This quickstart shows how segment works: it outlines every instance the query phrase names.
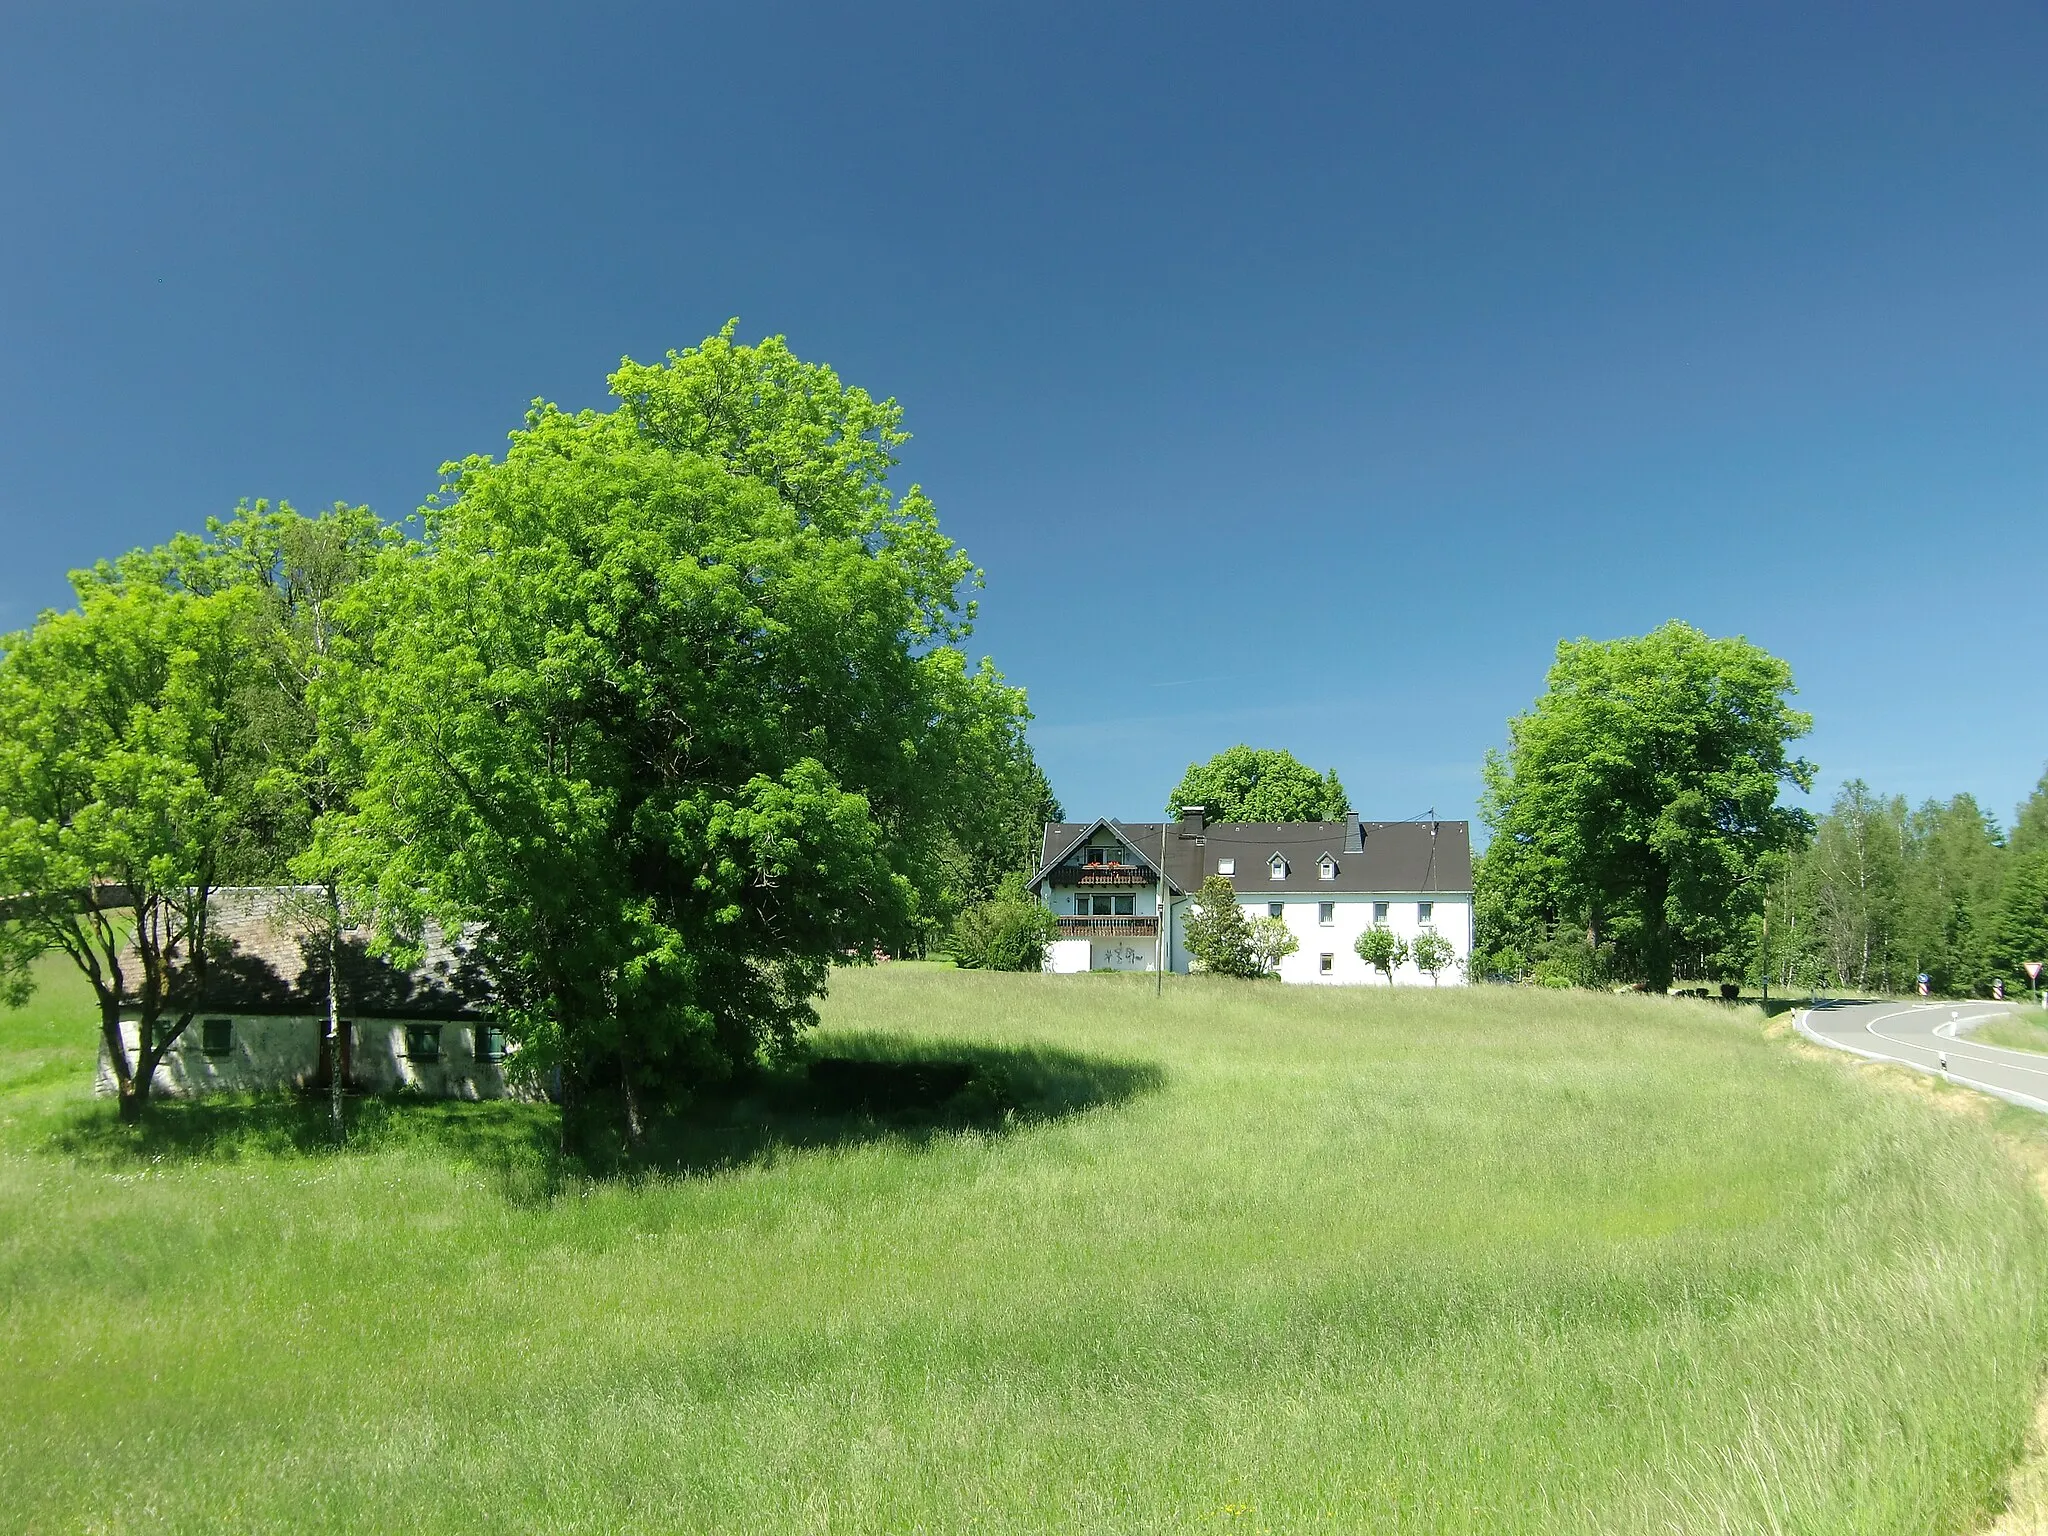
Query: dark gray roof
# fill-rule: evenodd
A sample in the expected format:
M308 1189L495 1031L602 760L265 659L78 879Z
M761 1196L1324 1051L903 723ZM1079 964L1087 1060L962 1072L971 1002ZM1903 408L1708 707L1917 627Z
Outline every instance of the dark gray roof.
M1224 857L1235 860L1234 887L1249 897L1259 892L1280 893L1469 894L1473 889L1469 824L1462 821L1362 822L1362 852L1345 853L1345 822L1251 823L1210 823L1199 837L1183 836L1179 823L1106 823L1156 869L1162 860L1170 884L1184 892L1194 892ZM1098 822L1062 822L1045 826L1038 882L1097 826ZM1269 860L1276 851L1288 861L1288 874L1278 881L1270 877ZM1326 852L1337 861L1336 878L1326 882L1319 877L1319 861Z

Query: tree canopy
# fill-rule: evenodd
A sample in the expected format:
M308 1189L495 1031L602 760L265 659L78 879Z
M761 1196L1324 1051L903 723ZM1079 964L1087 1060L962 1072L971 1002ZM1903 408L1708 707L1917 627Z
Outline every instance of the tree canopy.
M569 414L537 403L502 461L477 456L449 466L417 549L392 553L357 599L389 617L353 665L365 717L362 785L348 839L348 868L393 932L415 935L426 916L473 929L526 1065L560 1069L566 1126L600 1102L618 1102L628 1136L638 1135L644 1100L719 1078L804 1027L833 960L912 943L942 889L942 847L984 785L1019 760L1023 696L957 649L972 616L960 590L976 575L917 488L892 501L884 478L902 438L893 401L878 405L776 341L735 347L728 331L653 368L625 362L612 379L620 410Z
M1334 769L1320 775L1285 750L1256 748L1240 744L1217 754L1202 763L1191 763L1166 803L1167 818L1177 818L1186 806L1202 805L1210 822L1267 822L1339 820L1351 809L1349 799Z
M28 985L32 958L51 949L65 953L93 987L124 1118L146 1111L156 1066L192 1021L215 953L209 938L210 893L232 869L234 850L243 843L257 768L251 706L252 607L244 590L199 591L183 582L171 552L153 549L72 574L77 608L43 614L30 630L6 637L0 668L0 886L10 898L0 913L0 979L18 997ZM124 1006L136 1010L137 1042L131 1057L120 1022Z
M1644 636L1605 642L1582 640L1561 643L1542 698L1510 723L1508 749L1487 756L1483 813L1496 834L1485 859L1481 912L1496 929L1488 943L1541 942L1544 927L1574 929L1618 973L1659 989L1669 985L1678 951L1720 953L1740 945L1764 902L1764 878L1810 834L1811 818L1777 801L1785 786L1811 787L1813 765L1788 754L1788 746L1811 730L1811 717L1789 706L1793 677L1787 664L1740 638L1718 639L1675 620Z

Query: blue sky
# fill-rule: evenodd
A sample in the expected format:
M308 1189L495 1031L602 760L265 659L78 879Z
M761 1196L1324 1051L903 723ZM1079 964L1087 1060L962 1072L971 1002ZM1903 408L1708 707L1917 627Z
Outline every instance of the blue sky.
M1036 747L1072 813L1153 816L1186 762L1243 739L1337 767L1367 817L1471 813L1481 756L1535 695L1559 637L1637 633L1673 616L1762 643L1794 665L1825 793L1851 774L1916 798L1969 789L2004 818L2048 759L2048 7L1981 5L1253 7L68 6L15 9L0 58L0 305L0 626L64 599L63 571L263 496L410 511L450 456L498 449L530 397L597 405L615 360L691 344L732 315L907 408L906 466L988 574L976 644L1031 692Z

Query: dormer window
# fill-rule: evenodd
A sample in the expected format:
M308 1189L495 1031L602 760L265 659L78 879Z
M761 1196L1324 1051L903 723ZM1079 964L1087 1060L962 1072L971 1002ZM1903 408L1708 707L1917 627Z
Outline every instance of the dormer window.
M1319 878L1324 881L1332 881L1336 876L1338 867L1334 858L1326 854L1319 860Z
M1270 877L1274 880L1280 880L1286 878L1288 871L1288 862L1281 854L1275 853L1269 861Z
M1222 857L1217 861L1217 873L1224 876L1233 876L1235 872L1235 862L1233 857Z

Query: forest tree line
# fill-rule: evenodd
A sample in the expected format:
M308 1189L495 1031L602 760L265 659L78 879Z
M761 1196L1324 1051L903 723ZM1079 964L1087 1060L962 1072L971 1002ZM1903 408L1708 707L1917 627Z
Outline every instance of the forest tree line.
M1881 796L1858 778L1841 787L1811 838L1769 885L1767 935L1759 928L1761 967L1777 986L1910 993L1924 973L1934 993L1986 997L1999 982L2011 993L2026 987L2025 962L2048 958L2048 774L2019 808L2009 832L1968 793L1911 807L1903 796Z

